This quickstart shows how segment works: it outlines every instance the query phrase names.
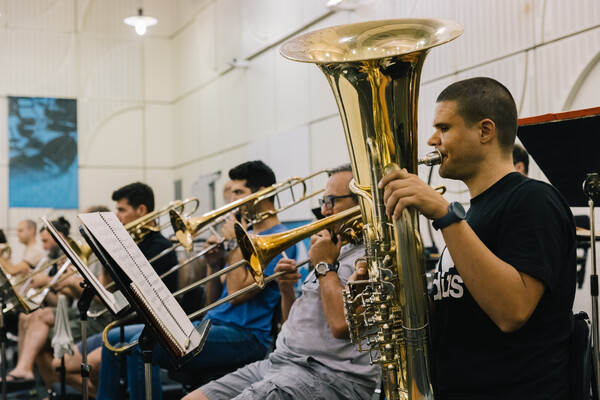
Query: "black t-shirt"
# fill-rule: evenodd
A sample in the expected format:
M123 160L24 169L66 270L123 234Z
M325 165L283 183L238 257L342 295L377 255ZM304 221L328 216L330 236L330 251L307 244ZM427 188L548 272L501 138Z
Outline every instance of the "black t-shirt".
M148 260L150 260L164 250L171 247L172 243L159 232L151 232L145 236L144 240L137 245ZM152 264L156 272L160 275L177 265L178 261L175 252L173 251L155 260ZM164 282L171 292L174 292L177 288L178 284L177 273L173 273L165 278Z
M575 226L570 208L560 193L553 187L545 183L527 178L518 173L510 173L480 195L472 199L466 220L482 241L495 255L518 270L544 282L545 292L533 314L523 327L513 333L503 333L477 304L465 286L453 263L449 251L445 249L436 269L432 294L435 305L435 313L432 327L433 379L437 399L567 399L569 344L572 329L572 309L575 290L576 255L575 250Z

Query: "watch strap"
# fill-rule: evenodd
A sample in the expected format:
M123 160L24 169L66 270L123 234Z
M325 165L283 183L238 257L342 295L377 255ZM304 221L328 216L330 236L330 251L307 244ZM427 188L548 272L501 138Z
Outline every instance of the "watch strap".
M331 264L323 262L319 262L315 267L315 275L318 277L326 275L328 272L332 271L337 273L339 267L339 263L337 261L335 264ZM324 273L320 273L318 268L316 267L320 265L326 265L327 269Z
M461 221L465 219L465 212L463 206L458 202L451 202L448 208L448 213L442 217L437 219L432 222L432 225L436 231L437 230L442 229L454 223Z

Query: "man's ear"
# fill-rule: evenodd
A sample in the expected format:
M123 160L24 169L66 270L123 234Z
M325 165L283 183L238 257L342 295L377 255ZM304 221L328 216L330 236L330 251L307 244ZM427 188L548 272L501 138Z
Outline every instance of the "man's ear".
M488 143L492 141L496 136L495 123L490 119L485 119L479 122L480 128L480 143Z
M148 210L146 205L145 204L141 204L136 208L136 212L141 216L148 214Z

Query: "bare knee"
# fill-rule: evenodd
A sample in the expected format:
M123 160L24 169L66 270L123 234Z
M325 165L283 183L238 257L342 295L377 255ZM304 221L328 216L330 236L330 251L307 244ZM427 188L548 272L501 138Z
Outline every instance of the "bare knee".
M71 372L78 373L80 370L82 359L81 353L75 345L74 349L74 353L72 356L64 355L65 365L65 369L68 373ZM53 368L57 368L61 366L61 359L55 358L52 362Z
M31 313L29 318L27 322L27 330L31 327L38 327L41 325L45 325L50 327L54 326L54 322L55 318L54 313L51 308L46 308L37 310L33 313Z

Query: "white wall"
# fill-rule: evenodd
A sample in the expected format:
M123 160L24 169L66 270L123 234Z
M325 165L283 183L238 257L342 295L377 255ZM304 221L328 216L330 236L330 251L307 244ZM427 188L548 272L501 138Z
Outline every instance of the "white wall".
M198 177L218 170L223 172L216 185L219 194L229 168L249 159L263 158L270 163L280 180L289 175L299 175L348 161L338 110L327 82L315 66L288 61L278 54L280 43L298 33L332 25L382 18L431 17L449 18L462 23L466 32L457 40L432 50L424 65L419 106L420 154L428 151L425 141L431 131L432 109L437 92L455 80L478 75L492 76L506 84L517 101L521 117L600 106L600 2L589 0L407 0L345 0L356 5L356 11L333 11L326 8L324 0L0 0L0 187L8 188L7 96L69 97L78 99L79 179L81 209L93 204L111 204L110 195L115 188L135 180L144 180L155 188L158 207L173 199L173 180L182 179L184 197L189 196ZM8 228L9 237L21 218L66 214L74 221L74 211L8 208L7 190L0 191L0 228ZM122 23L123 18L134 13L143 2L145 14L157 17L160 22L141 38ZM445 181L451 192L448 197L469 201L463 186ZM289 219L308 217L308 206L289 215ZM234 68L228 63L233 59L247 62L247 68ZM533 165L531 176L544 179L542 172Z

